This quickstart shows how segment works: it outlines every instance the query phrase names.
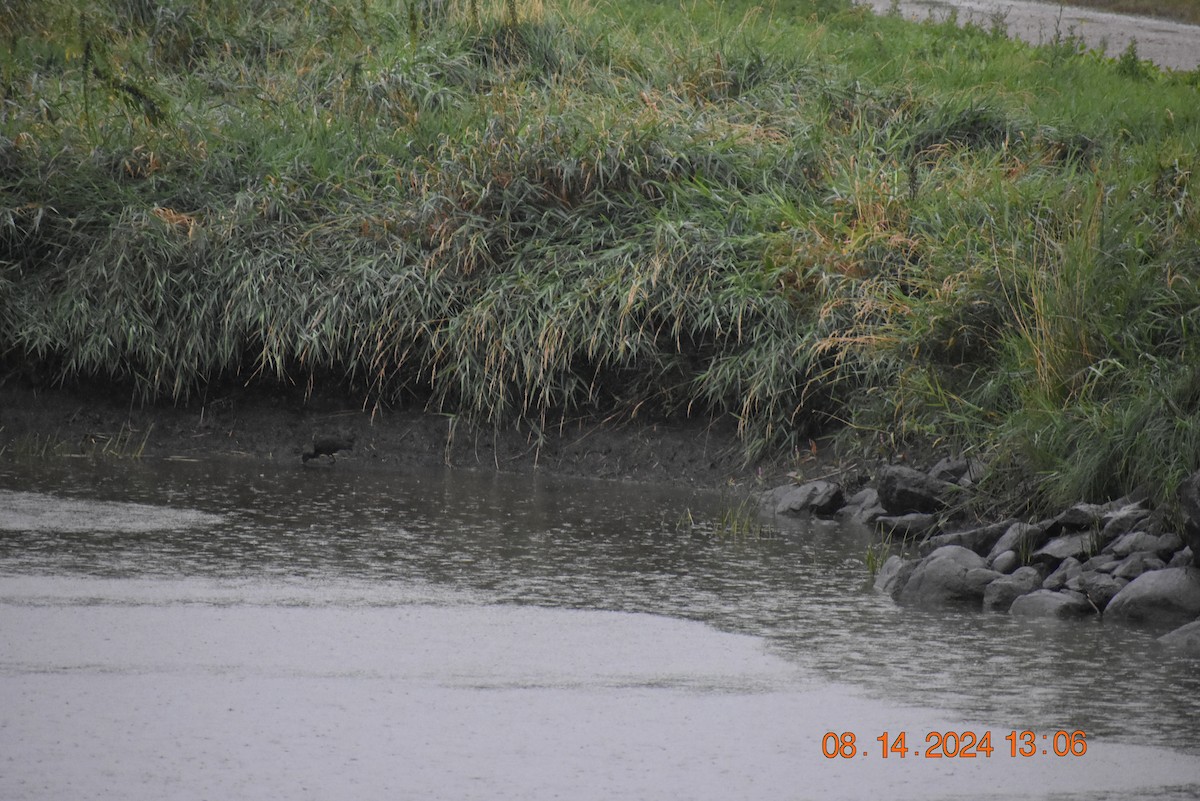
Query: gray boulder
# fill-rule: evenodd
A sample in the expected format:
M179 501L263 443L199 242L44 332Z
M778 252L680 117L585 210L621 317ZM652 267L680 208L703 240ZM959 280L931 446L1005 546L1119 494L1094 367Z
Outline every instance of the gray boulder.
M1087 554L1092 544L1092 537L1090 533L1081 533L1057 537L1051 540L1031 554L1030 559L1031 563L1045 564L1051 567L1056 566L1068 557L1077 558Z
M880 502L887 511L894 515L901 515L913 512L933 513L945 508L951 495L959 489L952 483L934 478L920 471L901 465L886 465L880 469L876 476L876 482Z
M1007 550L1012 550L1018 553L1031 554L1043 546L1049 538L1048 525L1042 524L1013 523L993 546L988 555L988 559L993 559L999 554Z
M864 487L850 497L838 514L843 517L867 525L872 523L878 518L886 513L879 501L877 490L871 487Z
M1128 580L1103 573L1085 573L1072 581L1078 581L1078 590L1098 609L1102 611L1108 606L1112 599L1128 584ZM1069 582L1068 586L1075 590Z
M920 539L936 533L938 528L938 519L934 514L914 512L901 515L881 515L875 519L874 524L881 532L906 541Z
M782 496L778 502L775 510L777 514L798 515L814 514L820 516L829 516L838 511L844 504L844 493L841 486L833 482L822 480L815 480L799 485Z
M796 485L790 483L782 486L775 487L762 493L759 499L760 508L766 512L775 513L782 498L790 492L795 489Z
M940 460L930 469L929 474L932 478L966 487L972 486L983 476L983 466L978 460L967 457L947 457Z
M918 562L907 582L896 596L897 603L928 608L960 605L980 606L986 586L1002 575L988 568L982 557L963 547L950 545L942 547Z
M1056 592L1041 589L1017 598L1010 608L1010 614L1016 617L1039 618L1074 618L1093 614L1097 611L1082 594L1069 591Z
M1082 574L1083 570L1082 563L1076 558L1068 557L1043 581L1042 588L1049 590L1061 590L1072 579Z
M1060 529L1075 531L1085 529L1100 529L1102 517L1110 510L1107 505L1087 503L1080 503L1066 510L1056 517L1054 521Z
M1092 557L1085 561L1082 566L1084 571L1111 572L1120 561L1120 559L1111 553L1102 553Z
M1182 567L1194 564L1194 558L1190 547L1184 547L1173 555L1167 565L1169 567Z
M1192 567L1169 568L1144 573L1130 583L1113 598L1106 611L1106 616L1122 621L1152 625L1177 626L1200 617L1200 568Z
M1163 569L1167 565L1152 552L1137 552L1127 556L1115 565L1110 571L1111 575L1128 580L1136 578L1145 572Z
M989 564L992 569L1003 574L1010 574L1020 566L1020 557L1015 551L1007 550L997 555L994 559L989 560Z
M1158 638L1159 643L1170 649L1187 651L1193 654L1200 655L1200 619L1182 626Z
M1111 540L1136 529L1150 517L1151 512L1141 504L1126 504L1105 515L1102 521L1102 539Z
M1040 588L1043 578L1041 573L1035 568L1027 566L1018 569L1011 575L1001 577L991 582L985 589L983 600L983 609L991 611L1008 611L1014 601L1018 598Z
M898 593L906 585L916 566L916 562L905 559L897 555L892 555L885 562L876 575L874 585L876 591L889 595L894 599Z
M940 534L930 538L921 545L924 553L930 553L937 548L946 545L959 545L967 548L981 555L987 555L993 546L1016 520L1009 520L985 526Z
M1172 533L1155 535L1142 531L1137 531L1125 534L1116 539L1107 549L1120 558L1139 551L1153 552L1160 557L1168 557L1183 546L1179 535Z

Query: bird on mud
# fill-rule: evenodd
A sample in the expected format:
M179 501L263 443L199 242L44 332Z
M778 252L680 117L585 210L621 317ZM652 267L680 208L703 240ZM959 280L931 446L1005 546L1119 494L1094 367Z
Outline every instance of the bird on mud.
M314 435L310 449L302 453L302 463L306 463L310 460L322 456L329 456L332 461L336 461L335 454L340 451L352 449L356 438L355 433L327 434Z

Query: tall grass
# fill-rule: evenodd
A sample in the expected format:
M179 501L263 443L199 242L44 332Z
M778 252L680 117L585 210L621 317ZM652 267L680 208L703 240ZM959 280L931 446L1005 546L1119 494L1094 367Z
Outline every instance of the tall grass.
M830 3L417 1L147 0L77 4L53 0L36 16L9 5L0 24L0 343L7 366L61 382L97 377L130 385L142 399L187 398L213 381L332 382L372 403L416 400L472 423L549 425L568 415L736 416L748 456L785 448L836 420L897 445L918 438L991 453L997 493L1018 491L1042 505L1072 494L1111 495L1153 478L1164 498L1178 477L1195 468L1198 220L1192 178L1200 139L1197 75L1133 71L1085 52L1030 48L976 28L907 23Z

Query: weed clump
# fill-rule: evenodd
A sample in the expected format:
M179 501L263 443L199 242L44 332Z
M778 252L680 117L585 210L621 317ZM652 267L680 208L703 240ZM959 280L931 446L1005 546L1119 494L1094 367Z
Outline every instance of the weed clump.
M728 4L684 10L660 4L497 2L351 3L207 0L77 4L52 1L40 15L0 12L0 33L11 43L0 65L0 350L5 361L64 382L99 377L133 387L141 399L186 398L215 381L336 382L370 402L413 401L479 424L547 423L571 415L736 416L748 456L793 447L816 429L838 424L894 447L920 439L991 452L1002 492L1026 491L1017 476L1036 476L1035 504L1118 493L1153 475L1170 484L1200 466L1196 385L1199 217L1194 199L1200 124L1194 79L1156 72L1131 52L1115 65L1053 45L1040 51L976 29L913 24L828 3Z

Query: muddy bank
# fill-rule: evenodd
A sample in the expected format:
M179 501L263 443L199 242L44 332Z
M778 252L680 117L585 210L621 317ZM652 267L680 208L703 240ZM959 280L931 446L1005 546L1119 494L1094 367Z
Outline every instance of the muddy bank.
M1046 44L1069 37L1078 37L1088 48L1101 51L1110 57L1117 57L1134 41L1140 58L1148 60L1163 68L1191 71L1200 67L1200 27L1159 19L1110 13L1093 9L1019 0L902 0L899 4L900 13L909 20L944 19L953 11L957 11L959 24L974 23L990 30L995 23L1002 24L1011 37L1035 44ZM892 0L870 0L864 3L880 14L888 13Z
M308 396L302 391L234 388L180 405L131 403L129 397L107 387L48 389L10 382L0 387L0 452L10 456L74 456L170 458L234 457L308 469L390 469L434 465L519 473L547 471L573 476L682 482L711 487L783 476L786 461L746 463L733 421L690 420L678 422L581 418L550 424L542 431L528 425L481 431L452 416L425 412L418 408L366 408L347 397L331 393ZM353 437L353 448L302 462L302 453L311 450L314 437Z

